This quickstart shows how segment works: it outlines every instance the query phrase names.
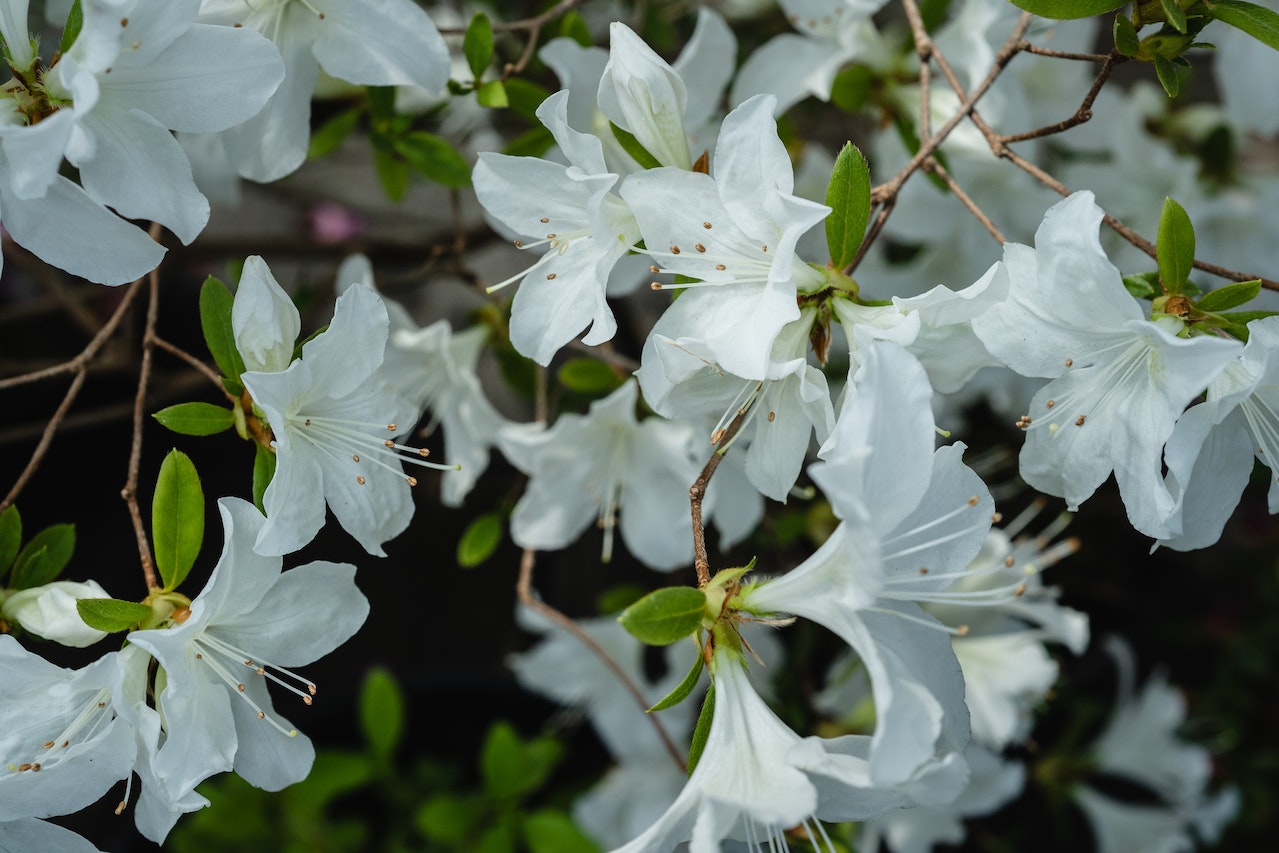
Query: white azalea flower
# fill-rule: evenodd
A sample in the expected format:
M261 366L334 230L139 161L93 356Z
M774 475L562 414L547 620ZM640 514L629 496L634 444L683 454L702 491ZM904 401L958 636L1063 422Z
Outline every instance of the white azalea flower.
M587 415L564 414L548 430L538 425L511 425L501 431L500 444L509 461L531 478L511 517L511 536L521 547L551 550L567 547L594 521L604 529L603 561L611 559L614 527L619 527L628 552L652 568L668 571L692 562L692 530L686 495L701 468L692 427L654 417L637 422L634 412L638 394L636 383L631 379L604 399L593 402Z
M18 591L6 597L0 610L6 620L19 624L26 630L43 638L74 647L86 647L106 637L106 632L89 627L79 616L76 605L77 598L110 598L109 594L94 580L84 582L56 581L40 586Z
M291 361L292 343L287 337L299 324L295 310L261 260L250 258L235 298L254 308L252 312L233 309L233 328L241 355L264 369L246 371L241 379L270 430L277 469L262 499L268 518L254 546L264 553L283 555L305 546L324 524L326 502L342 526L371 554L383 556L382 544L402 532L414 512L409 489L417 480L403 472L401 461L436 468L445 467L423 460L424 453L393 440L416 422L418 411L387 386L380 373L387 339L388 315L381 298L365 285L354 285L338 298L330 326L303 346L301 358Z
M154 771L170 793L180 797L213 772L232 769L252 785L276 791L307 776L315 754L310 742L275 711L266 684L272 680L310 706L316 686L285 668L311 663L343 643L355 633L367 617L368 603L354 584L354 566L317 561L281 574L282 559L254 553L253 543L267 522L251 504L235 498L222 498L218 504L225 531L223 550L206 586L187 608L176 610L170 627L131 632L127 640L152 654L164 671L164 686L156 696L166 735L155 755Z
M612 191L619 176L607 171L600 140L567 126L567 92L551 95L537 110L538 117L555 136L571 165L567 167L541 159L482 153L472 175L477 197L488 213L513 232L536 242L515 241L520 248L549 247L541 260L512 279L489 288L493 291L519 278L524 280L513 301L510 334L515 349L545 366L556 352L589 326L583 342L592 346L612 339L617 325L605 298L610 271L639 239L639 230L628 207Z
M1108 261L1097 238L1102 212L1089 192L1079 192L1049 209L1036 235L1036 248L1006 243L1004 259L1011 281L1009 298L973 320L973 328L989 351L1020 374L1052 378L1033 398L1030 412L1018 422L1027 434L1021 457L1021 476L1035 489L1062 497L1074 511L1113 471L1133 526L1151 536L1164 536L1173 501L1162 480L1161 452L1183 410L1240 351L1241 344L1209 336L1180 337L1184 325L1170 316L1151 323L1124 287L1118 270Z
M227 152L243 177L262 182L274 181L296 170L305 159L310 135L310 105L320 68L333 77L359 85L388 86L413 84L434 92L443 88L448 79L450 64L447 46L424 9L410 0L304 0L203 0L200 10L201 22L259 30L275 42L284 59L285 79L264 109L252 120L223 134Z
M0 821L0 849L20 853L57 850L61 853L101 853L97 847L76 833L55 824L32 818L10 821Z
M789 157L777 134L770 97L758 97L735 109L723 122L712 168L713 176L674 168L655 169L630 176L619 191L634 212L650 256L658 263L652 271L679 275L698 280L691 284L655 285L658 289L677 286L687 290L667 309L666 335L672 339L699 339L725 370L745 379L767 378L770 351L783 326L798 319L797 293L824 285L824 275L804 263L794 252L799 237L829 214L829 207L793 196L793 174Z

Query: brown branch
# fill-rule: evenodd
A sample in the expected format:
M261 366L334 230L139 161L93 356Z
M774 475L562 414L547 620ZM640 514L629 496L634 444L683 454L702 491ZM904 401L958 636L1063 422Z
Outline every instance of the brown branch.
M869 228L855 256L843 272L847 275L851 275L859 265L864 258L882 230L896 203L897 196L894 194L881 203L879 212Z
M943 166L934 160L930 160L925 166L925 170L936 175L944 181L953 193L1001 246L1008 241L1006 237L1002 234L989 217L967 194Z
M519 58L515 63L507 63L503 68L501 79L505 80L515 74L521 73L532 59L540 33L544 25L566 13L587 0L561 0L556 5L535 16L511 22L501 22L492 24L492 32L523 32L527 34L527 40ZM438 28L442 35L465 35L469 27L450 27Z
M1037 46L1027 41L1023 41L1019 47L1019 51L1043 56L1062 59L1095 62L1107 62L1110 58L1108 54L1080 53L1053 50Z
M665 749L682 770L688 770L683 756L656 715L647 712L651 706L635 684L612 656L573 620L537 597L532 585L533 570L535 563L535 552L531 549L524 549L521 559L519 577L517 584L517 596L523 605L539 613L583 643L618 679L653 726Z
M80 391L87 374L87 366L82 365L77 371L62 401L46 425L39 441L32 453L27 464L4 499L0 503L0 513L12 505L40 465L57 430L64 419L68 410Z
M1093 117L1092 109L1093 103L1115 67L1129 59L1112 49L1111 53L1104 57L1105 61L1075 114L1060 122L1023 133L1007 135L997 137L999 146L1056 134L1087 122Z
M121 496L126 502L136 537L144 578L149 591L160 586L137 499L137 491L141 454L146 394L150 378L152 357L156 338L155 331L158 314L159 276L158 267L147 274L148 290L148 302L142 346L142 355L133 413L133 430L126 483L121 492ZM157 242L162 228L158 223L152 223L149 233Z
M740 409L724 431L712 436L712 444L717 447L689 490L689 494L694 550L694 564L698 579L699 587L705 587L710 581L709 565L702 514L702 506L712 477L735 437L745 422L749 409L749 404Z
M220 374L199 359L175 345L153 334L151 340L153 344L184 361L210 380L227 398L231 403L238 403L238 398L228 392L222 383Z

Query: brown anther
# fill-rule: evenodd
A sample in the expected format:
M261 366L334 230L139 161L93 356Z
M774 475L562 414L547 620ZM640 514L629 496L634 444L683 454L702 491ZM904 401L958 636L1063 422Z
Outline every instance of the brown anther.
M310 418L306 418L308 419L305 419L304 424L306 426L310 426L312 422Z
M30 764L30 770L33 772L38 772L41 770L42 766L39 762Z
M388 448L394 448L395 444L393 440L388 439L383 441L384 446Z
M203 654L199 652L197 652L195 656L197 660L202 660L203 658Z
M955 628L957 635L962 636L966 636L969 632L969 625L960 625Z
M770 411L767 416L768 423L774 422L776 417L776 411Z
M425 458L430 456L430 452L427 448L419 448L417 452L418 452L419 457Z
M763 245L761 248L763 252L767 252L768 251L768 247L767 245Z
M1022 597L1025 593L1027 588L1025 582L1017 586L1014 590L1013 595L1018 598Z
M366 482L366 478L362 476L356 476L356 480L359 485L364 485Z
M261 720L265 719L265 712L261 711L257 711L257 719Z
M655 265L650 265L649 269L650 273L655 274L660 274L660 268Z
M122 28L127 27L129 22L127 17L122 17L120 20L120 25Z
M323 12L319 12L318 15L318 19L322 21L323 20L325 20L326 16L327 15Z
M1046 408L1050 409L1055 406L1055 400L1049 399L1046 403Z
M31 769L32 765L29 763L26 763L19 765L18 770L20 772L24 772Z
M310 696L303 696L302 699L305 705L310 706L314 703Z
M700 253L704 253L707 251L705 245L698 243L694 245L696 250Z
M703 228L708 230L712 228L712 224L708 221L703 221L702 226Z
M412 487L417 485L418 482L416 478L412 476L408 476L406 479L408 484Z
M1069 368L1069 367L1073 366L1073 359L1069 358L1068 357L1065 361L1065 366Z
M546 235L546 239L551 240L553 240L557 238L557 234L555 233L549 233Z
M1086 420L1086 415L1080 415L1074 422L1077 427L1080 427L1084 425Z
M238 22L233 24L233 28L242 28L243 24Z
M514 239L513 244L518 248L523 248L524 244L520 239Z
M979 497L974 495L967 499L967 505L971 507L977 505L980 501Z
M1003 564L1006 568L1010 568L1014 566L1015 560L1012 555L1008 555L1003 559Z
M991 517L992 524L996 524L1002 521L1002 513L998 512L994 512Z
M549 221L549 217L543 217L538 220L542 223L548 223Z
M397 431L397 427L396 423L392 422L393 423L388 423L386 427L388 431L393 432Z
M316 685L312 683L308 683L306 686L309 693L313 696L315 695L317 690Z
M676 245L672 244L670 247L670 252L677 255L681 253L680 248Z
M246 685L243 683L238 683L237 686L237 690L240 692L244 692L246 689Z
M650 283L650 289L654 291L661 291L663 288L659 282L654 281Z
M920 575L926 575L929 573L929 569L926 567L920 567L919 572Z
M46 750L52 749L56 745L56 741L48 741L43 744L42 748Z
M718 271L722 271L726 270L726 266L723 264L716 264L714 268Z
M65 749L69 746L69 738L68 740L64 740L61 746Z
M550 273L546 275L546 280L553 280L557 277L557 273Z
M711 435L711 445L718 444L720 440L724 437L726 430L720 428L713 431Z
M257 667L255 671L258 675L264 676L265 674L265 669L261 667Z
M113 813L118 816L122 814L124 810L127 806L127 801L121 800L117 805Z
M98 705L98 709L102 709L106 707L106 703L104 702L99 702Z
M359 461L360 463L360 456L357 454L353 454L353 461L358 463Z

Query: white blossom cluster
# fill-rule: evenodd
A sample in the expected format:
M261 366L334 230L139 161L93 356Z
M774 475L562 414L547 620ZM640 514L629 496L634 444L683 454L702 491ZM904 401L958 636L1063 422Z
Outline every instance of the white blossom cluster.
M586 712L617 765L576 807L580 825L617 851L838 849L826 826L858 821L858 850L909 853L964 840L964 819L993 812L1020 793L1027 775L1018 755L1057 676L1056 646L1080 655L1089 644L1088 616L1061 604L1040 574L1079 547L1033 508L1006 522L939 411L998 370L990 400L1020 394L1021 478L1076 511L1113 475L1133 527L1158 547L1191 550L1216 544L1255 467L1279 454L1279 318L1260 311L1227 327L1180 295L1139 299L1102 243L1103 206L1181 200L1212 239L1264 274L1274 249L1232 227L1231 203L1253 211L1275 192L1261 181L1241 199L1178 187L1186 159L1153 137L1137 165L1124 162L1161 109L1140 86L1095 105L1121 118L1065 142L1116 157L1066 157L1067 184L1088 187L1060 199L1000 163L973 125L960 125L939 150L959 183L1002 207L1015 228L999 250L917 176L899 198L882 240L921 249L899 264L876 245L853 271L834 264L825 223L848 213L822 201L831 160L813 192L803 174L820 145L795 156L779 135L778 118L809 96L825 99L850 61L883 72L902 62L900 31L874 21L884 2L781 0L796 31L772 38L736 68L737 41L725 19L705 6L679 59L669 64L624 23L611 23L608 50L555 38L540 53L564 85L535 111L556 147L543 158L480 152L473 191L494 227L536 257L521 274L488 290L510 300L509 343L544 369L568 348L607 345L618 335L617 300L647 298L660 315L644 332L637 370L581 412L528 423L509 422L485 395L476 368L492 332L417 321L374 288L372 263L359 255L342 264L331 323L306 339L298 309L260 256L245 260L228 321L239 372L238 427L274 465L258 503L222 496L223 551L201 594L151 589L151 615L124 632L124 645L79 670L61 669L0 634L0 850L95 849L47 819L97 802L123 780L141 834L161 843L181 815L209 804L195 787L222 771L274 791L307 777L315 751L275 707L267 683L310 706L318 687L296 671L351 639L370 612L351 565L319 561L283 571L284 558L314 541L329 515L373 557L411 524L419 472L437 469L444 504L462 506L496 450L528 479L508 518L512 540L528 552L564 549L597 525L604 563L621 547L646 566L669 574L706 558L688 496L712 454L724 460L695 501L725 548L748 537L771 502L817 496L835 516L828 538L798 563L698 574L708 613L666 651L670 674L653 684L643 673L641 644L612 618L580 624L643 695L668 695L691 659L710 681L700 723L691 701L643 719L610 670L567 633L526 608L518 618L545 639L510 662L523 686ZM272 182L306 159L311 98L321 72L356 85L445 88L449 49L423 10L407 0L78 0L56 53L32 36L26 0L0 0L0 32L12 78L0 91L0 219L14 241L49 263L97 283L124 284L158 266L165 249L130 220L150 220L190 244L210 213L178 134L207 134L243 178ZM1122 803L1083 781L1070 790L1102 851L1173 850L1212 840L1238 807L1232 791L1210 795L1208 752L1177 739L1185 703L1159 674L1137 689L1130 653L1118 646L1119 704L1090 752L1091 768L1144 785L1160 805ZM797 732L773 710L766 666L781 662L785 627L802 618L835 635L842 649L813 705L848 734ZM980 102L985 119L1013 133L1070 114L1089 78L1046 77L1028 57ZM77 601L109 598L97 582L57 582L3 596L3 619L36 636L82 648L107 637L77 616ZM1003 0L963 0L935 36L966 91L979 85L1020 13ZM936 78L931 93L912 80L880 96L941 126L961 111L966 94ZM433 462L407 438L425 412L444 429L446 464ZM869 165L886 178L912 156L897 135L877 136ZM1087 47L1092 28L1072 23L1028 32L1062 50ZM687 775L663 752L662 737L685 748L696 726L702 737ZM1234 101L1267 98L1269 90L1228 95L1227 120L1249 127ZM1161 224L1106 206L1151 235ZM1279 480L1270 469L1269 510L1279 513Z

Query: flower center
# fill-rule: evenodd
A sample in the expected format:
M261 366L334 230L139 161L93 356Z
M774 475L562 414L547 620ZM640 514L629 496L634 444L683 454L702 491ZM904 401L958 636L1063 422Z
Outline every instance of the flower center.
M206 631L191 643L196 659L208 665L215 675L254 710L257 719L264 720L286 736L296 737L297 729L287 729L265 711L250 693L249 683L238 678L236 673L252 678L257 677L274 682L300 698L305 705L310 706L316 693L316 685L298 674L248 653Z
M307 416L300 413L289 418L288 424L292 434L309 443L351 473L358 484L364 485L375 469L383 469L405 479L411 487L417 484L416 476L405 475L400 463L406 463L437 470L459 470L461 465L448 465L426 461L430 450L397 443L393 437L399 432L397 424L362 421L324 416Z

